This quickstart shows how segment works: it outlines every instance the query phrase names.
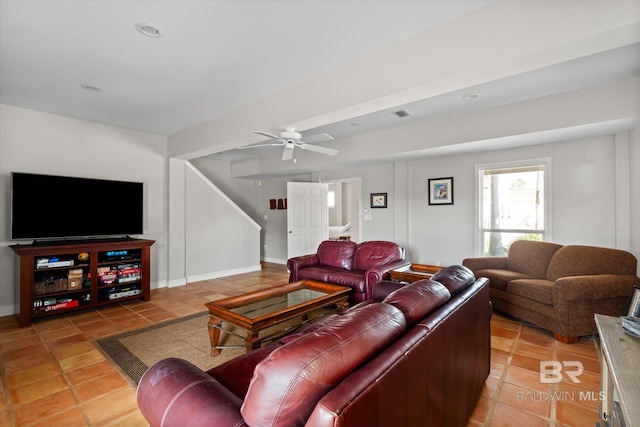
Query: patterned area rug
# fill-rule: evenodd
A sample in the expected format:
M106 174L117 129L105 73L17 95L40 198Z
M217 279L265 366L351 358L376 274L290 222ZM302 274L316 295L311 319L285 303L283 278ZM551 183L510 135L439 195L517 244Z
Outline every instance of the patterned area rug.
M220 345L238 345L242 348L224 348L217 357L210 356L210 343L207 324L209 317L207 313L199 313L93 341L102 353L129 381L135 387L146 370L151 366L161 360L172 357L181 358L187 360L205 371L244 353L244 340L229 333L221 332ZM243 330L224 323L224 327L242 335Z
M95 345L110 362L126 377L132 386L136 387L142 376L149 367L161 360L173 357L185 359L205 371L243 354L245 351L243 338L247 331L223 321L222 327L231 333L221 331L219 345L224 346L239 346L235 348L224 348L219 355L214 357L210 355L210 343L208 331L208 313L203 312L100 339L94 341ZM259 335L279 337L294 331L300 324L300 320L294 319L266 329ZM323 309L318 311L311 317L316 319L333 311L333 309Z

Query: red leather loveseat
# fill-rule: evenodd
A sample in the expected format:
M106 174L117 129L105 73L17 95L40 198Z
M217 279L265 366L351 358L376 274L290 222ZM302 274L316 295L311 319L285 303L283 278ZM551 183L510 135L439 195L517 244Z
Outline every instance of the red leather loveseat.
M376 291L395 289L381 301L369 300L338 314L328 316L277 344L258 349L205 372L184 360L173 358L158 362L143 375L138 387L137 396L139 408L151 426L214 426L218 427L263 426L373 426L384 427L407 426L466 426L490 370L490 326L491 308L486 278L476 279L471 271L460 265L442 269L430 280L421 280L408 285L387 281L376 284Z
M373 287L377 282L390 278L389 271L411 264L408 260L404 259L404 249L395 243L386 241L368 241L357 244L351 241L338 241L330 240L321 242L316 253L288 259L287 266L290 273L289 282L308 279L328 283L351 287L350 303L358 303L372 298Z

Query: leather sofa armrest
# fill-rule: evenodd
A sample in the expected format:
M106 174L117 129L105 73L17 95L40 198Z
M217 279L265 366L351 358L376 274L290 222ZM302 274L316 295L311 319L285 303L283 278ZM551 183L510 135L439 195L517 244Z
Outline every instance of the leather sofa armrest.
M174 358L168 358L157 363L147 370L141 379L137 389L137 401L140 410L151 426L201 426L205 425L216 426L246 426L240 411L242 400L207 374L186 360Z
M554 306L564 304L568 308L569 304L573 305L577 302L582 301L601 300L619 298L630 298L632 293L632 288L634 284L640 284L640 280L637 276L628 275L604 274L600 275L568 276L558 279L554 284L552 291L552 299Z
M382 265L369 268L365 273L365 287L367 288L368 298L370 298L372 294L373 286L378 282L384 279L388 279L390 277L387 273L392 270L407 266L411 264L409 260L403 259L397 261Z
M507 269L507 257L478 257L474 258L467 258L463 260L462 265L468 268L474 272L479 270L492 269L499 269L503 270Z
M383 301L388 295L394 291L408 284L404 282L400 282L389 280L381 280L375 284L373 288L372 295L373 300L378 301Z
M317 254L310 254L297 257L290 258L287 262L287 267L290 273L289 282L297 281L298 279L299 270L303 268L307 268L319 265L319 259Z

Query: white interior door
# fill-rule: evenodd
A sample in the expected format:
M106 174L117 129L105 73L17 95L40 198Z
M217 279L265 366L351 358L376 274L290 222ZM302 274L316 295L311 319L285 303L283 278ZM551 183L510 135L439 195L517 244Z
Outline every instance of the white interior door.
M328 201L327 196L328 184L322 183L287 182L287 230L288 258L315 253L320 243L328 238Z

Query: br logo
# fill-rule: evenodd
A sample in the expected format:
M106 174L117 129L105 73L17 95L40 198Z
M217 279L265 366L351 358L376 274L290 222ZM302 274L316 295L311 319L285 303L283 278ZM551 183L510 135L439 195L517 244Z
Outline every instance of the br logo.
M578 361L566 361L562 362L556 361L540 361L540 383L560 383L563 379L563 372L574 383L580 383L578 377L582 374L584 370L582 362Z

